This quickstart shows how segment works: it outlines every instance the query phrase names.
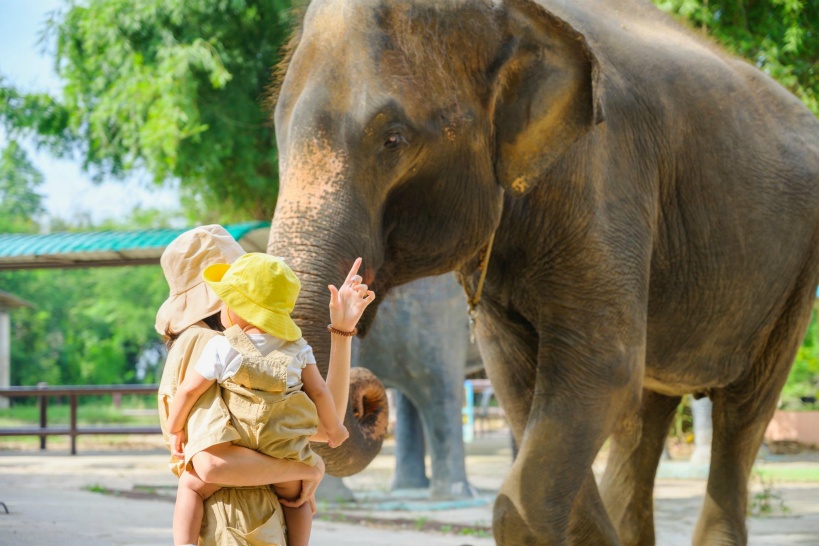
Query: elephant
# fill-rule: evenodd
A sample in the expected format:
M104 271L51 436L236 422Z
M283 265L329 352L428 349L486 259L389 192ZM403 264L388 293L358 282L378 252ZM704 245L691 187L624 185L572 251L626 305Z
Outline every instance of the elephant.
M463 291L451 273L417 280L392 290L380 306L378 315L365 340L355 340L353 347L353 364L371 370L386 386L396 388L395 468L391 489L429 488L430 499L472 498L477 492L467 481L462 427L462 412L463 382L467 368L474 369L483 367L475 343L470 343L466 307ZM324 478L318 492L325 500L354 500L353 493L331 478ZM431 480L426 476L425 459L427 443L431 460Z
M303 280L295 315L320 362L327 359L325 288L357 255L364 258L364 282L382 298L392 288L422 277L456 271L469 294L481 356L519 448L493 506L493 532L498 545L654 544L653 491L656 469L674 410L684 394L707 395L713 402L713 446L707 492L694 533L694 544L746 544L747 483L752 463L807 325L819 275L819 121L800 101L756 68L686 30L645 0L314 0L306 7L278 71L282 78L271 94L278 152L280 187L267 250L286 259ZM381 407L369 397L350 396L355 409L347 414L350 441L325 456L329 473L353 472L377 451L380 431L369 424ZM607 466L598 485L591 465L606 439L611 439ZM362 318L358 330L365 336L376 314L376 301Z
M476 492L467 482L462 425L463 382L470 348L465 299L462 290L452 274L421 279L400 287L390 293L381 304L378 315L367 336L358 346L356 362L373 372L385 385L397 389L396 468L392 483L393 489L429 487L432 499L472 497ZM429 444L432 480L427 480L425 470L425 443Z

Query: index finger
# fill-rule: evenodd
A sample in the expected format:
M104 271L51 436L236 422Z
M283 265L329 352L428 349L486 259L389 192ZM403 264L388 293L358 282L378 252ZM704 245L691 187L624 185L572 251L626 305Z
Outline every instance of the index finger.
M362 262L362 258L358 257L354 262L352 267L345 280L345 283L350 282L353 276L355 276L358 272L358 270Z

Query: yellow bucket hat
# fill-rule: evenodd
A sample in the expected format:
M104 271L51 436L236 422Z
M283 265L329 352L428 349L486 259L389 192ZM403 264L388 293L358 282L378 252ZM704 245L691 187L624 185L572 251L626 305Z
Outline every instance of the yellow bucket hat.
M249 323L276 337L289 341L295 341L301 338L301 330L290 317L300 290L300 282L292 270L281 258L262 253L249 253L240 257L232 264L214 264L207 267L202 274L205 281L227 306Z

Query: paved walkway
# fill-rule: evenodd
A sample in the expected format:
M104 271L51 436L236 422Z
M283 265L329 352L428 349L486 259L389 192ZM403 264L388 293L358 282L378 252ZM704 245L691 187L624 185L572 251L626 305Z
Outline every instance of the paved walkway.
M0 499L12 511L7 516L0 507L0 546L91 546L114 545L141 546L171 544L172 497L175 485L173 476L165 470L166 455L159 449L123 452L94 452L81 450L74 458L61 451L38 452L0 451ZM357 506L323 506L315 525L311 544L342 546L462 546L489 546L495 543L485 532L491 524L491 498L509 467L510 456L505 438L483 439L468 446L467 468L471 481L486 495L459 508L418 500L418 494L388 495L386 491L394 461L390 444L364 473L345 480L362 502ZM819 545L819 481L785 481L803 475L813 478L819 465L819 455L778 457L761 465L774 474L754 486L760 501L770 501L774 508L774 516L749 518L750 545ZM664 546L689 545L706 484L696 475L702 469L683 467L684 463L666 463L661 470L656 493L657 544ZM789 513L777 513L780 496ZM668 464L676 464L672 478L666 478ZM406 510L395 510L398 501L404 502ZM129 496L102 494L103 490Z

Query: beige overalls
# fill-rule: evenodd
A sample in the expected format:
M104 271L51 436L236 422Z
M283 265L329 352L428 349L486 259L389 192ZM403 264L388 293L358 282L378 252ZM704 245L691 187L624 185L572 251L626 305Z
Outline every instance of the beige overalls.
M251 487L230 487L222 488L205 500L203 524L200 533L199 546L286 546L283 515L277 496L268 486ZM196 401L186 424L188 435L192 440L186 447L186 458L215 444L238 440L240 435L232 425L230 414L222 397L223 389L215 383ZM170 403L187 370L194 366L207 342L218 333L204 326L194 325L185 330L177 339L169 352L163 371L158 394L160 423L166 444L170 450L167 422ZM169 467L178 477L184 470L184 461L171 457Z
M309 438L317 432L318 418L315 405L301 388L303 384L287 387L287 371L291 362L306 344L303 339L285 344L282 348L263 355L239 326L233 326L224 332L226 338L233 348L242 355L242 362L237 372L221 384L223 398L231 415L231 423L240 436L234 443L258 451L275 458L297 461L313 466L317 463L317 457L310 447Z

